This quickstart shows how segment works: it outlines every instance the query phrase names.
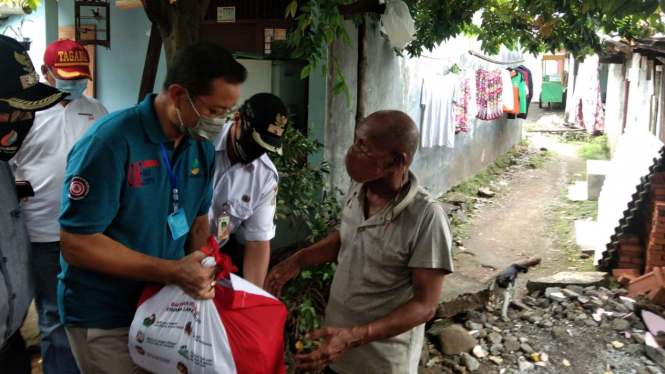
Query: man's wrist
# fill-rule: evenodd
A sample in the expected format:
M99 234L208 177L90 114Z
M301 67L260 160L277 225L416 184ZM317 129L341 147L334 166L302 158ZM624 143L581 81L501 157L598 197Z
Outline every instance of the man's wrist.
M370 325L363 325L359 326L350 328L351 335L350 344L351 347L357 347L368 343L370 338Z
M176 283L177 274L178 274L177 270L178 260L165 260L162 268L163 270L163 283L167 285L174 284Z
M304 249L292 255L292 259L294 262L300 269L301 270L309 266L306 259L306 249Z

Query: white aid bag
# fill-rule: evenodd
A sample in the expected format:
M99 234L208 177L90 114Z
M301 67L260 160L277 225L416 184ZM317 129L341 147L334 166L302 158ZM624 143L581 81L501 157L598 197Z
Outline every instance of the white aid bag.
M236 271L227 255L219 254L216 241L212 238L207 242L212 251L203 251L212 256L203 261L203 267L221 266L223 270L215 287L215 297L211 300L194 300L175 285L149 285L145 287L129 332L129 350L134 363L144 369L157 374L260 374L276 374L285 373L284 358L284 326L286 318L286 309L283 303L258 287L229 272Z

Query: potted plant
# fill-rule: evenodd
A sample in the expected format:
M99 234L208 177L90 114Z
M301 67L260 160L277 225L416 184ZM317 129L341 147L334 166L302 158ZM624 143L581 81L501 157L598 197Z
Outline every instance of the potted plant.
M14 33L16 39L22 44L26 51L30 51L31 40L29 37L25 37L22 33L24 24L25 21L32 22L31 20L23 18L18 26L15 28L11 26L7 26L3 32L3 35L6 35L7 31L10 30Z

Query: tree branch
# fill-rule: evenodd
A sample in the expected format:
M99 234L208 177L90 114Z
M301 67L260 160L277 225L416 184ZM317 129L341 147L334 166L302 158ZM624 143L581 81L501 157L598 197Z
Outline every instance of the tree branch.
M345 5L341 4L338 5L339 14L343 16L344 15L348 15L367 12L370 13L374 13L383 14L386 8L386 4L379 4L379 0L360 0L360 1L350 4Z

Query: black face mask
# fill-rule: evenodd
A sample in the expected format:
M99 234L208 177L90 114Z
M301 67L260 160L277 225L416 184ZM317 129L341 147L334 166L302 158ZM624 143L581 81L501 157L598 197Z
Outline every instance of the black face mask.
M241 129L240 136L234 141L239 159L244 164L249 164L263 155L267 151L257 144L252 135L254 131L245 120L243 116L241 116Z
M21 120L14 122L4 122L0 123L0 161L4 161L6 162L13 158L20 148L27 135L34 123L34 113L31 118L26 120Z

